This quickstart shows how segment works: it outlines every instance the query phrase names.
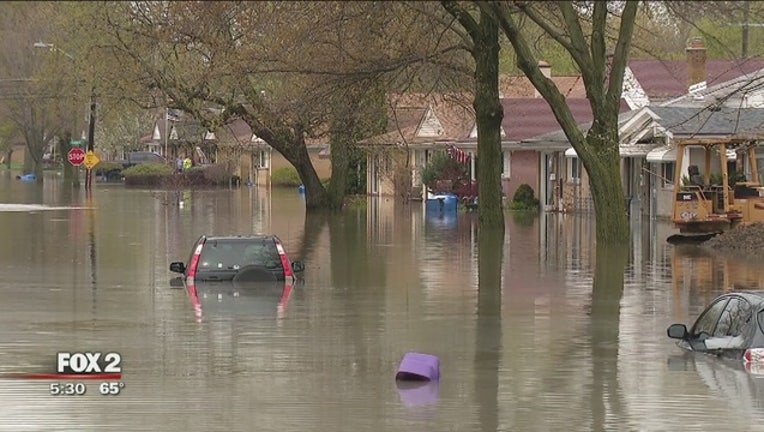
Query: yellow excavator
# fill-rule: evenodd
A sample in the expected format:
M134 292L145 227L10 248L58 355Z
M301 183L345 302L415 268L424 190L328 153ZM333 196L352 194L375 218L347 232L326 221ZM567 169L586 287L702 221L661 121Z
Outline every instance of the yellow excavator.
M687 139L677 140L672 220L679 233L668 238L669 243L702 242L741 223L764 222L764 189L760 182L756 161L755 142L741 139ZM749 180L743 176L744 168L741 160L747 160L749 167ZM686 173L682 170L685 155L690 158ZM712 174L712 161L718 164L719 171ZM685 151L688 147L692 149L702 149L703 152ZM705 170L701 173L699 165L702 161ZM729 165L734 161L735 168L731 170Z

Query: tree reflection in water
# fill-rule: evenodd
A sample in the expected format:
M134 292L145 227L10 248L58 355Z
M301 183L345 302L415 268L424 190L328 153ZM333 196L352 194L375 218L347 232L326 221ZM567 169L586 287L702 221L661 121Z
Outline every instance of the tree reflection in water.
M620 307L624 286L624 274L629 254L629 246L625 244L612 246L597 245L591 304L590 323L592 374L592 388L590 398L592 421L592 429L597 431L612 430L607 424L607 418L622 418L623 409L618 381L618 369L617 365L619 340ZM608 408L614 411L608 416Z
M477 312L475 366L476 370L475 393L478 404L480 425L483 431L496 431L498 427L498 400L499 382L498 377L501 358L502 342L501 317L501 289L504 237L504 232L479 229L478 236L478 308Z

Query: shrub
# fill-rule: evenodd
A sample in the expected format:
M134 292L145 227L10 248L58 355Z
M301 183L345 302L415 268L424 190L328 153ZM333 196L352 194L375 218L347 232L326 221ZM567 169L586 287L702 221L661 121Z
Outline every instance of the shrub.
M439 181L446 181L451 183L452 187L465 181L468 175L467 168L465 165L459 163L450 157L444 152L439 152L434 155L427 165L423 167L421 174L422 183L429 188L435 188ZM450 191L435 191L438 192L452 192Z
M103 178L108 181L120 181L122 178L122 171L124 168L122 164L117 162L100 162L94 169L95 175Z
M116 162L111 162L105 161L107 162L101 162L95 166L94 171L95 175L104 175L111 172L116 171L123 171L123 164Z
M535 196L533 189L527 184L521 184L515 192L515 193L509 207L514 210L533 210L539 207L539 200Z
M125 185L149 185L153 186L161 183L163 178L173 174L173 168L165 164L151 163L144 164L140 164L127 168L122 171L122 174L125 178Z
M292 167L284 167L273 171L271 178L272 186L296 187L302 184L296 169Z

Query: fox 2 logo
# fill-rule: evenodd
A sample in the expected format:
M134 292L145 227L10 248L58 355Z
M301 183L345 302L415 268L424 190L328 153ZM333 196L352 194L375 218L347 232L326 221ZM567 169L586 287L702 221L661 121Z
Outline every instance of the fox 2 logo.
M57 355L57 373L68 374L87 374L110 373L121 373L121 354L114 352L105 353L97 352L59 352Z

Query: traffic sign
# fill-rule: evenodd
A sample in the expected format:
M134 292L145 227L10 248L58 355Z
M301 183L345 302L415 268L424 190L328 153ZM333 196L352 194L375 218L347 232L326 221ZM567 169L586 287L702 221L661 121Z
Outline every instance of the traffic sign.
M96 154L91 150L86 153L84 159L84 165L85 165L87 169L91 169L95 166L100 162L100 160Z
M80 166L85 159L85 152L80 148L73 148L68 152L67 157L68 161L74 166Z

